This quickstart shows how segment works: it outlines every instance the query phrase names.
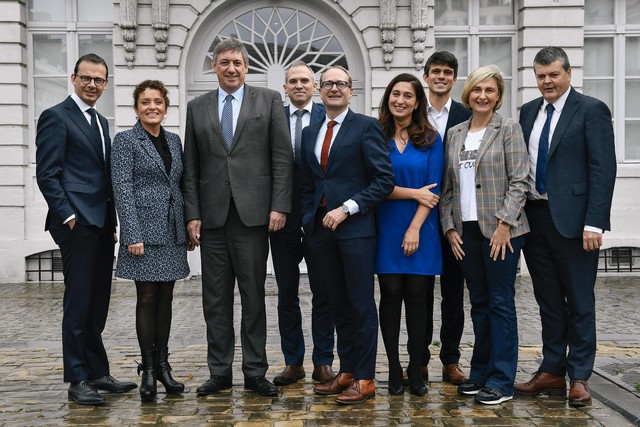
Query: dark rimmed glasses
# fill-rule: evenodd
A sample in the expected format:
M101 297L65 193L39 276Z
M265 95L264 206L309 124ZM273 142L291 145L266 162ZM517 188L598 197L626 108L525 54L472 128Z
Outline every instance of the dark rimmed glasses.
M82 75L76 75L84 85L90 84L92 80L93 81L95 85L95 86L100 87L104 85L107 81L106 79L101 78L97 77L93 77Z
M342 90L348 87L350 87L349 83L346 81L340 80L338 81L324 81L320 83L320 87L323 89L327 90L331 90L334 85L336 86L338 90Z

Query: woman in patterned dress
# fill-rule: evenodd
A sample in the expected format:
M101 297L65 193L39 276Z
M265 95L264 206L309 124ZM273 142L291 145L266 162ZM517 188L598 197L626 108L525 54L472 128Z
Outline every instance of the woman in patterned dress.
M133 90L134 107L138 120L132 129L118 133L114 139L112 151L112 175L115 203L120 221L120 243L116 272L117 277L134 280L137 291L136 318L136 329L142 357L142 363L137 370L143 372L140 393L142 401L153 401L157 393L156 379L162 383L167 393L182 393L185 387L172 377L168 359L168 344L171 322L173 291L176 280L184 278L190 273L187 258L187 249L192 250L189 246L184 221L183 197L180 188L183 167L181 142L178 135L165 130L162 125L169 103L168 92L163 83L156 80L145 80Z
M387 200L379 205L377 212L378 233L375 267L378 276L381 294L380 307L380 325L389 365L388 393L395 395L403 393L402 369L399 358L399 337L401 309L404 301L408 336L407 346L410 360L407 371L411 394L422 396L427 390L421 371L421 362L426 330L426 324L431 308L426 307L426 294L429 286L433 286L433 276L442 273L442 257L438 227L437 195L442 174L444 152L442 140L430 123L427 114L427 99L421 83L414 75L404 73L395 77L388 85L380 105L379 120L388 143L395 180L395 188Z

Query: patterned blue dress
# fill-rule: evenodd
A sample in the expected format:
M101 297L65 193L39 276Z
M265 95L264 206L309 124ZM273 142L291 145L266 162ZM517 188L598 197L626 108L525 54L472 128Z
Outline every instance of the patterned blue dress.
M375 269L377 274L400 274L439 275L442 271L442 256L438 229L439 223L437 207L431 210L420 230L418 251L410 256L405 256L401 247L404 236L417 210L418 204L415 200L386 200L377 208L377 220L378 230ZM420 188L433 183L439 184L430 191L439 194L444 160L444 152L442 140L439 135L433 146L426 148L417 148L409 141L403 153L398 150L394 139L390 143L390 156L395 176L395 186L410 188Z

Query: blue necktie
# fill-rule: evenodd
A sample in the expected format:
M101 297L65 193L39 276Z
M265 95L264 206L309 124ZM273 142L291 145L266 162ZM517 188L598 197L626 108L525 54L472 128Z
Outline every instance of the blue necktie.
M536 190L541 195L547 192L546 182L549 145L550 126L554 110L553 104L548 104L546 108L547 117L540 135L537 160L536 173Z
M232 100L235 98L230 94L225 97L225 102L222 113L221 120L221 128L224 139L228 150L230 150L232 145L233 139L233 113Z
M293 113L296 117L294 137L294 149L295 161L299 161L301 153L301 141L302 123L302 119L303 115L308 111L304 110L298 110Z
M101 159L105 160L104 159L103 145L102 138L99 127L97 121L97 113L94 108L90 108L85 111L90 114L91 118L91 128L93 132L93 142L96 147L101 155Z

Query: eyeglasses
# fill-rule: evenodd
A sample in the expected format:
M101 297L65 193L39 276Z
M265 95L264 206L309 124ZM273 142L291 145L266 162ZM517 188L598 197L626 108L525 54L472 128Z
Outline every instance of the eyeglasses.
M99 87L103 86L106 82L108 80L101 78L97 77L93 77L81 75L76 75L84 85L86 85L90 84L93 79L95 86Z
M342 90L350 86L348 82L340 80L341 81L325 81L320 83L321 88L327 90L331 90L334 85L336 86L338 90Z

